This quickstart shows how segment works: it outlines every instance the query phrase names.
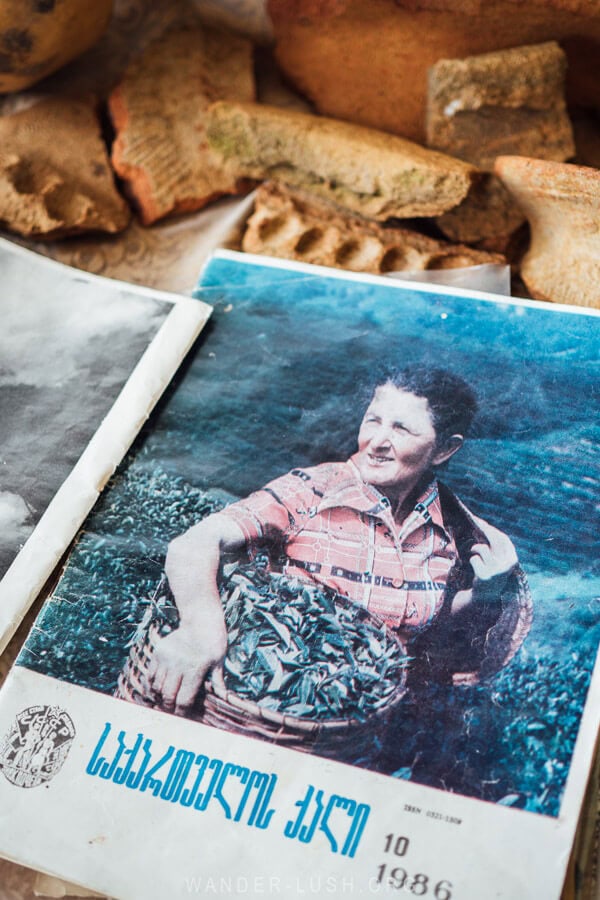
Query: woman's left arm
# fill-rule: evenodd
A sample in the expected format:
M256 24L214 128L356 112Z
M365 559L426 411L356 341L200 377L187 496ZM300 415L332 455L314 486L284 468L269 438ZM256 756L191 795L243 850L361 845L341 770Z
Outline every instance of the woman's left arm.
M475 611L480 604L491 604L500 603L502 592L506 586L510 576L518 565L518 558L514 545L507 535L484 520L471 514L482 539L472 546L469 561L475 575L471 588L458 591L452 600L451 611L452 616L459 614L468 617L470 608ZM478 682L476 673L454 673L453 680L455 684L474 684Z
M518 557L513 543L506 534L479 517L471 515L483 539L472 545L469 561L474 573L474 579L471 589L458 591L453 599L451 610L452 614L462 611L472 604L499 600L508 579L518 564Z
M496 597L504 587L509 576L514 570L518 563L518 557L513 543L506 534L479 517L473 516L474 521L478 528L484 540L474 544L471 549L470 563L475 575L473 590L476 597L480 595L485 599L489 598L491 593Z

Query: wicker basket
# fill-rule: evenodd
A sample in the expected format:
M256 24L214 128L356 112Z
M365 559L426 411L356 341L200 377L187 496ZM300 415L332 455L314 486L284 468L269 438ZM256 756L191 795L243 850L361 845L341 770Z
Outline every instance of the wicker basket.
M384 704L365 719L348 718L308 719L268 709L231 691L225 684L222 666L216 666L207 679L203 698L188 716L208 725L239 734L264 740L297 750L355 764L372 765L379 755L383 736L391 716L406 693L406 668L402 668L398 684ZM142 622L130 644L130 652L119 678L115 696L139 704L156 708L161 708L149 686L146 675L156 641L176 628L178 619L174 600L163 578ZM406 649L400 638L388 630L389 639L397 643L399 655L406 656ZM386 627L379 618L362 609L360 614L379 627ZM340 597L340 602L350 602Z

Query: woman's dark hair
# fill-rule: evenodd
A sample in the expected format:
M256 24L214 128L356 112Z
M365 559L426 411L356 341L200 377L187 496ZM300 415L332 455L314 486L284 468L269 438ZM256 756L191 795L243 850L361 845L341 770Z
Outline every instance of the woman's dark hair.
M467 382L460 377L445 369L421 366L400 370L388 369L376 385L389 384L420 397L427 399L436 433L438 446L443 446L453 433L466 436L477 411L477 401L475 393Z

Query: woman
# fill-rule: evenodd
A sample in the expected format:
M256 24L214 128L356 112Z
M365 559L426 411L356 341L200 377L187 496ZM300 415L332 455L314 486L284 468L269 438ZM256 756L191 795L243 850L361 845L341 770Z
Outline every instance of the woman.
M180 613L180 627L157 644L149 673L151 684L163 707L184 715L192 704L210 668L222 659L227 650L227 634L216 581L222 554L266 543L276 547L286 571L332 588L380 615L408 641L410 653L418 646L420 661L431 657L422 638L453 635L454 659L444 666L454 683L472 683L488 669L505 664L521 643L529 627L530 608L519 599L514 582L518 571L516 551L507 535L472 514L435 477L432 470L449 460L461 447L476 410L475 394L463 380L442 369L395 372L377 385L359 428L357 452L348 460L290 472L255 493L200 522L169 544L165 570ZM489 635L494 629L502 638L490 656Z

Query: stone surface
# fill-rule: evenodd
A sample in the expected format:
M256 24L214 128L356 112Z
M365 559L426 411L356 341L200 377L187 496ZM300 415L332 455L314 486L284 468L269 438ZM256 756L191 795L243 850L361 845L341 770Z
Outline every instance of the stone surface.
M600 171L587 167L513 156L506 156L497 158L495 171L516 200L528 219L531 229L531 245L521 264L521 275L533 298L600 309Z

